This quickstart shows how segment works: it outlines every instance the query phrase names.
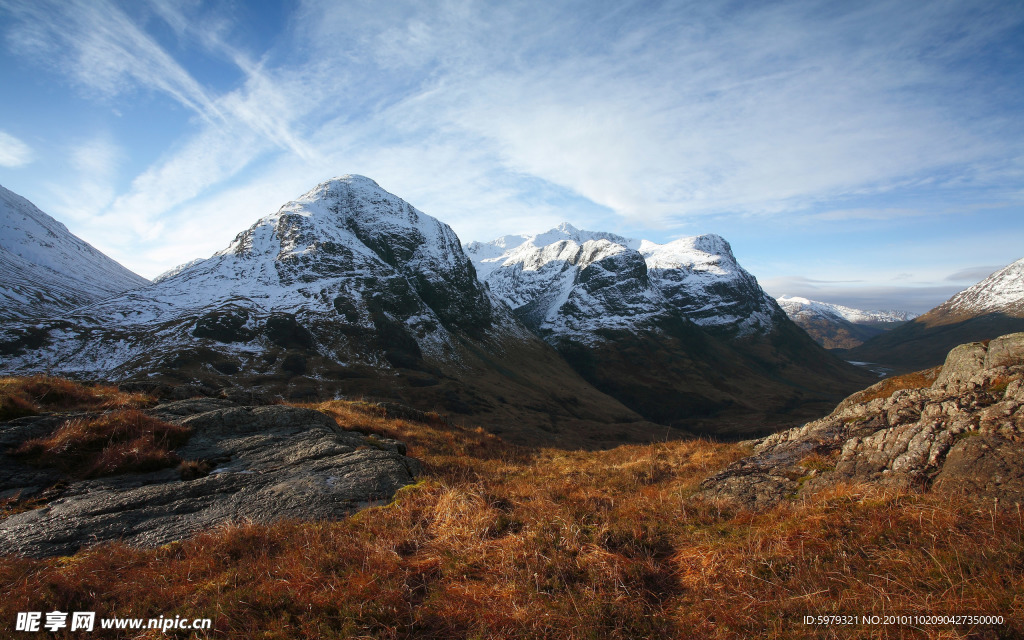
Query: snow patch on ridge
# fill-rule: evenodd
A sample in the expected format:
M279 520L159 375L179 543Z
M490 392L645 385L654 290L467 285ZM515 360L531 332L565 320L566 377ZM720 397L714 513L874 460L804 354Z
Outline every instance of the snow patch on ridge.
M917 314L905 311L893 310L862 310L835 304L827 303L796 296L782 296L777 299L778 303L791 318L820 316L826 318L839 318L855 324L868 323L881 323L904 322L916 318Z

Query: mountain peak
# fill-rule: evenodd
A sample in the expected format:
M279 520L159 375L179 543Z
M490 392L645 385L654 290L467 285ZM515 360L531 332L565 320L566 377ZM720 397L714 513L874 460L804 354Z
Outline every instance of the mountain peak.
M688 260L692 260L696 254L705 254L709 256L719 256L735 263L735 258L730 245L724 238L716 234L705 234L701 235L682 237L667 243L659 245L645 240L640 250L651 254L670 255L684 255Z
M227 250L172 271L150 286L97 301L86 308L26 328L18 323L0 323L0 372L61 372L110 380L185 381L286 394L294 398L322 398L352 395L484 417L495 426L515 425L507 433L548 434L555 416L568 416L573 427L551 438L569 441L591 437L599 443L617 433L643 433L649 427L639 416L585 382L548 346L526 329L479 281L453 230L362 176L342 176L321 183L240 233ZM0 260L0 276L10 272Z
M703 234L691 238L692 242L694 248L707 253L712 254L726 255L734 259L734 255L732 251L731 246L722 236L715 234Z
M449 228L381 187L373 180L364 176L348 174L323 181L296 199L288 202L275 212L260 219L253 226L239 234L229 247L217 254L256 255L274 256L278 263L294 263L302 278L308 261L337 263L340 255L335 252L371 254L393 266L411 260L450 262L453 256L449 250L452 243L458 244L457 238ZM341 262L347 264L348 258L342 258Z
M869 339L891 328L913 319L917 316L910 312L894 310L871 310L867 311L835 304L817 301L797 296L783 296L776 299L779 305L794 322L808 333L816 342L829 349L857 347Z
M564 240L568 240L581 245L589 241L606 240L615 244L626 246L632 246L635 241L607 232L594 232L580 229L567 222L562 222L557 226L545 232L531 236L518 236L523 239L523 244L529 243L536 247L543 247Z
M777 308L746 271L737 264L728 242L714 234L681 238L666 244L630 239L607 232L584 231L566 222L537 235L504 236L488 243L471 243L465 248L482 280L488 282L492 292L501 297L532 326L539 323L556 334L562 330L591 339L609 324L631 326L652 318L679 313L701 326L745 335L770 331ZM562 308L577 308L576 317L568 318ZM595 297L599 288L608 300L598 303Z
M345 188L357 190L362 190L366 189L384 191L376 181L363 175L355 174L344 174L321 182L305 194L299 199L315 199L321 197L323 193L328 192L332 189Z

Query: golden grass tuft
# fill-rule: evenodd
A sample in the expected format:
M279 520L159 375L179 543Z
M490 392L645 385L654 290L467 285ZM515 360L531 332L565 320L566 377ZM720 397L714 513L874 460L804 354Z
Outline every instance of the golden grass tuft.
M79 417L68 419L49 436L26 440L11 453L36 465L55 467L68 474L82 478L96 477L128 472L149 471L176 465L182 462L172 450L186 441L191 430L184 427L170 424L149 416L136 409L111 411L96 417Z
M997 397L1001 398L1004 394L1012 381L1019 379L1020 375L1013 375L1001 374L995 376L987 382L986 390Z
M122 392L116 387L108 385L89 385L61 378L43 375L27 377L0 377L0 421L47 411L99 410L144 408L155 404L156 399L146 394Z

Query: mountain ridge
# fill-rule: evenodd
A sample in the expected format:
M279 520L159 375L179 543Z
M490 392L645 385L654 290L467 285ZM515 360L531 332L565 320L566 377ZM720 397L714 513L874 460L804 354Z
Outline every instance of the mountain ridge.
M69 231L65 225L40 210L27 199L0 186L0 225L3 229L0 242L0 319L7 320L36 318L95 302L130 289L148 286L150 281L132 272Z

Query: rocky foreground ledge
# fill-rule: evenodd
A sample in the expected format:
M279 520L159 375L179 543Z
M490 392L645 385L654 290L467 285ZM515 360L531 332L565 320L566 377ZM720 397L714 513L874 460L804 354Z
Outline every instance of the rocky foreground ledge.
M953 492L987 498L995 504L1011 508L1024 502L1024 333L1014 333L986 342L965 343L950 352L941 368L881 382L844 400L829 417L752 442L754 453L701 483L701 497L731 501L752 509L766 508L784 499L840 482L863 483L940 492Z
M404 443L339 428L333 419L318 411L286 406L241 406L225 399L200 398L161 404L147 412L158 419L191 428L191 437L174 452L184 460L203 461L202 477L184 480L180 469L124 474L96 479L55 483L59 478L55 471L32 467L4 454L0 466L0 496L38 496L46 506L16 514L0 521L0 553L42 556L71 554L86 544L116 540L138 546L158 546L223 523L250 520L264 523L284 518L311 520L336 519L375 502L390 499L399 488L413 482L420 469L417 460L407 457ZM63 416L33 416L10 421L0 426L0 449L52 430Z

